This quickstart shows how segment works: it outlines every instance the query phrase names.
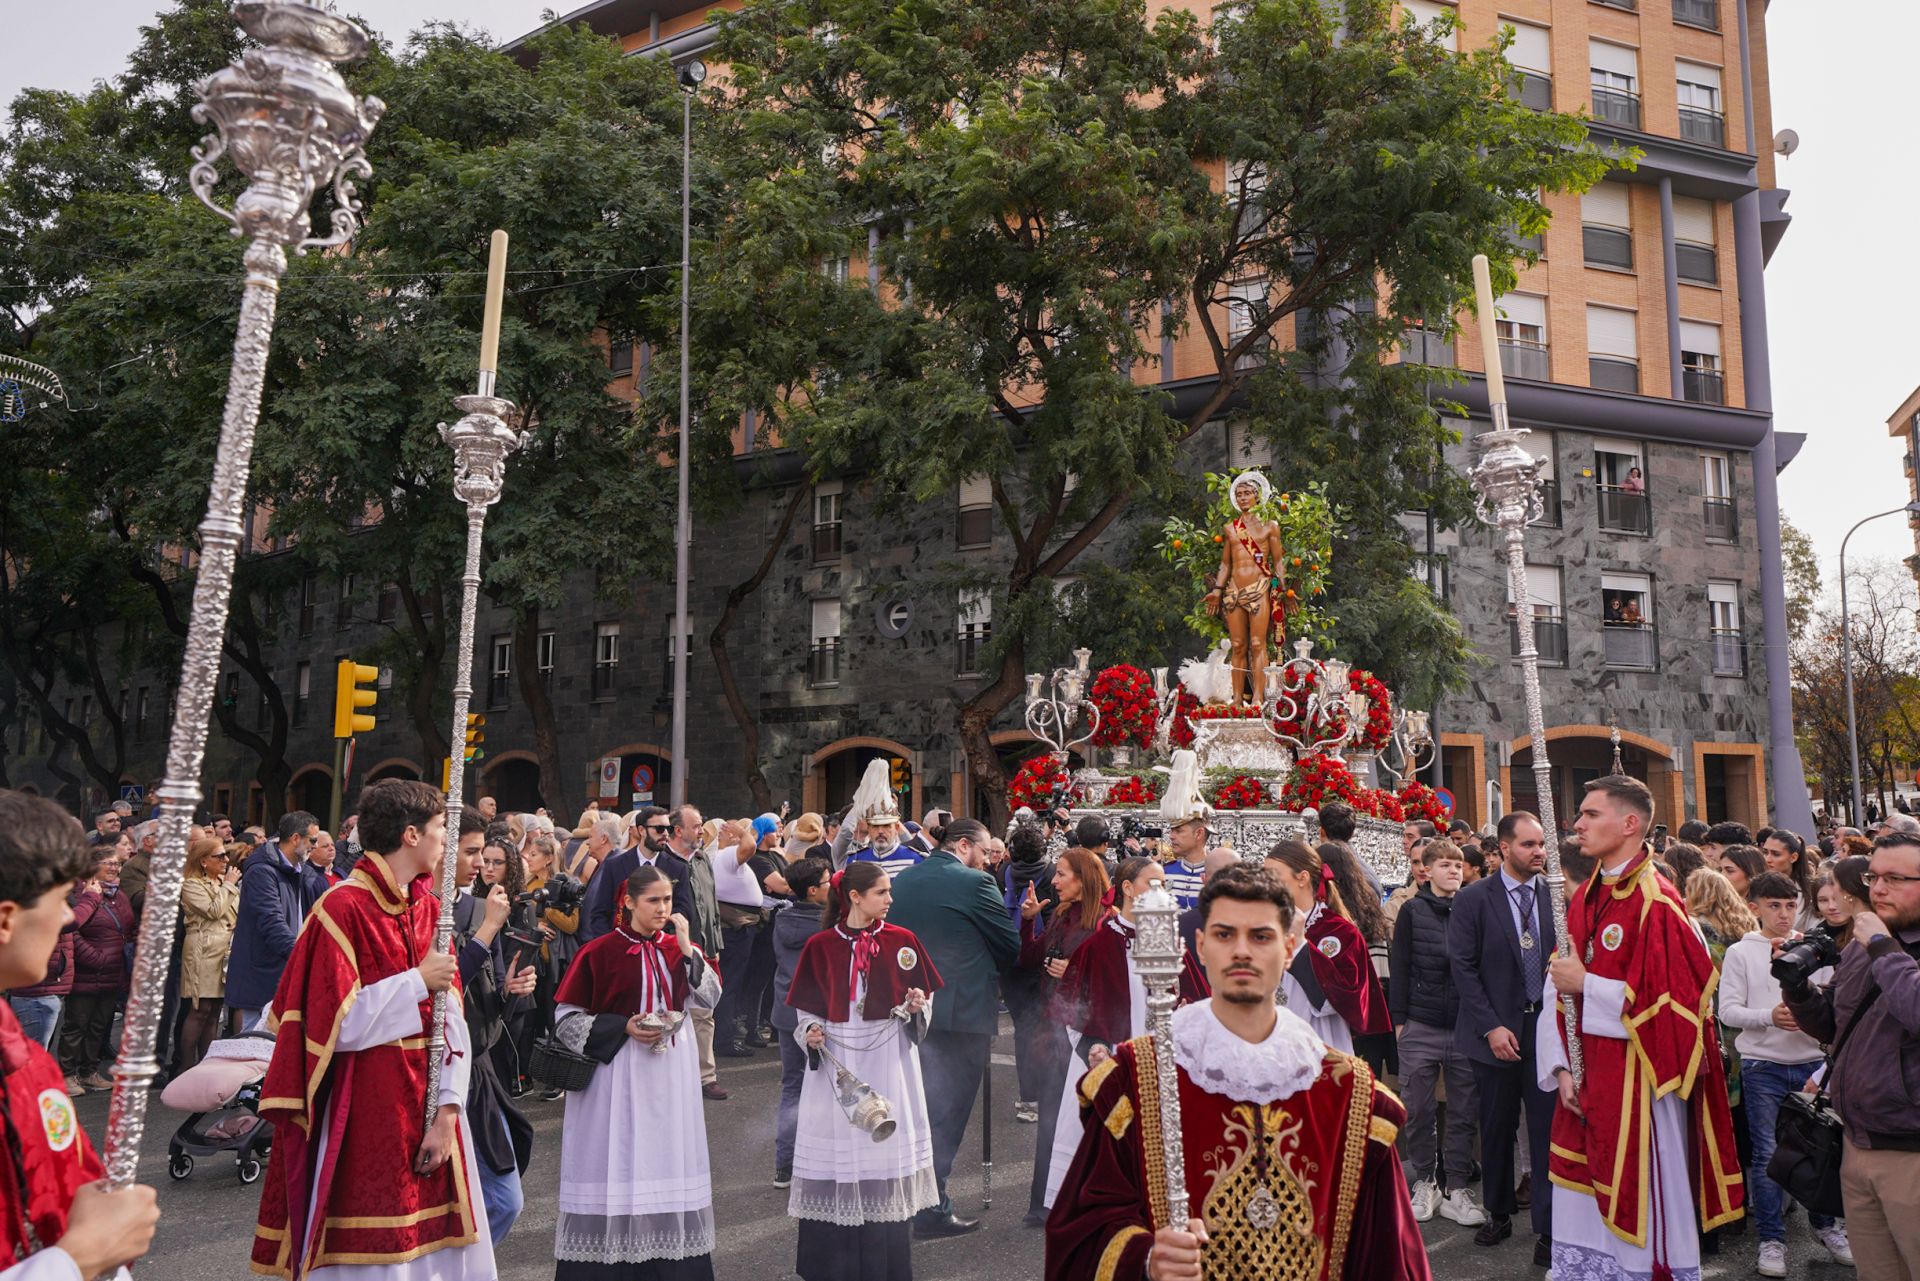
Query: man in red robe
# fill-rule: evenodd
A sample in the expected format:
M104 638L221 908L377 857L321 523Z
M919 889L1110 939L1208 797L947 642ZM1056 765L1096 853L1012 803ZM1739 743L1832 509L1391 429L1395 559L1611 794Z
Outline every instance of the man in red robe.
M445 853L446 813L439 791L421 782L385 779L364 789L357 809L365 850L351 877L315 903L275 992L277 1044L263 1087L259 1114L276 1127L270 1169L264 1182L252 1258L253 1272L292 1278L325 1268L327 1281L492 1281L495 1270L470 1133L462 1113L471 1060L452 955L432 950L439 905L430 885ZM451 990L435 1120L426 1120L427 1045L432 993Z
M1551 1145L1553 1264L1556 1275L1614 1281L1652 1276L1659 1281L1698 1281L1700 1233L1742 1216L1743 1176L1735 1145L1714 1015L1715 968L1674 886L1658 874L1643 843L1653 816L1653 796L1643 783L1622 774L1588 782L1575 830L1597 870L1574 894L1566 916L1571 955L1554 958L1550 973L1556 991L1579 998L1579 1028L1569 1028L1563 1007L1554 1020L1541 1019L1537 1054L1542 1088L1560 1089ZM1568 1065L1567 1043L1577 1035L1584 1059L1584 1079L1576 1086Z
M1265 1281L1426 1281L1430 1274L1394 1144L1405 1112L1360 1059L1327 1047L1306 1022L1274 1000L1298 939L1292 897L1268 872L1236 867L1211 878L1201 895L1198 949L1213 995L1174 1013L1171 1047L1144 1036L1126 1043L1084 1078L1080 1090L1085 1133L1048 1222L1044 1274L1052 1281L1202 1281L1206 1278L1258 1277ZM1160 1055L1174 1057L1188 1205L1167 1205L1160 1091Z

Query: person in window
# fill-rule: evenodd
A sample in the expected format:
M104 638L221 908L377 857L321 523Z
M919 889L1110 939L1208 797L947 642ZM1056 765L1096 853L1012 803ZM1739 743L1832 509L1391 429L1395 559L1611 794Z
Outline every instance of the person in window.
M1643 494L1645 490L1644 478L1640 467L1632 465L1621 485L1622 492L1628 494Z
M1623 601L1620 611L1619 622L1624 625L1633 626L1643 626L1644 622L1637 600L1629 597Z
M1614 624L1622 623L1622 598L1617 594L1609 593L1604 598L1604 613L1605 623Z

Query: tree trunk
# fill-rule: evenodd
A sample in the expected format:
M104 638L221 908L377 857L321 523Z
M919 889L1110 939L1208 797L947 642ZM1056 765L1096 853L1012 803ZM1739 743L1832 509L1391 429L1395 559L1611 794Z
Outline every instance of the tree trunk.
M1004 829L1012 813L1007 796L1007 779L991 740L991 726L998 714L1018 696L1023 684L1024 645L1017 640L1005 652L995 680L962 705L959 716L961 742L969 763L969 773L973 783L985 789L989 813L975 816L988 824L991 831Z
M787 505L776 533L769 539L762 558L752 575L729 591L724 608L708 639L725 701L736 725L741 751L741 765L756 811L763 812L772 809L772 793L759 760L760 742L759 724L742 697L726 641L742 605L761 587L789 535L797 514L814 490L810 481L799 484ZM680 762L675 762L675 769L685 768Z
M433 764L450 756L448 728L439 713L438 697L448 648L443 592L437 583L428 589L424 600L412 581L410 568L403 568L396 577L396 585L415 644L414 679L406 694L405 704L422 750L422 770L431 777ZM430 609L433 620L431 626L426 619Z
M532 722L534 750L539 768L541 799L558 823L576 810L564 798L557 723L551 698L538 669L538 642L540 631L540 609L536 604L523 611L516 623L514 649L517 660L517 685Z

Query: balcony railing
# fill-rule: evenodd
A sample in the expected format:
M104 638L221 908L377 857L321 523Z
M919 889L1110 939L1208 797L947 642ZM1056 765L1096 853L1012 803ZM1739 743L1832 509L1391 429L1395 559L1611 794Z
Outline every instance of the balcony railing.
M1637 393L1640 389L1639 370L1637 362L1621 358L1589 355L1590 384L1593 388L1633 393Z
M1425 329L1411 328L1403 331L1401 347L1402 359L1408 363L1429 366L1452 367L1455 363L1453 344L1437 333Z
M1632 12L1637 11L1638 5L1637 0L1593 0L1593 2L1605 6Z
M1522 105L1537 111L1550 111L1552 107L1552 81L1550 77L1533 71L1515 69L1509 88L1510 95Z
M1737 541L1738 530L1736 505L1734 499L1723 497L1706 497L1702 499L1704 531L1708 538L1728 542Z
M1592 90L1594 118L1602 122L1638 130L1641 125L1641 106L1639 96L1629 91L1595 86Z
M1562 524L1561 505L1561 491L1556 479L1544 479L1537 482L1536 487L1541 503L1541 515L1530 523L1536 526L1558 528Z
M618 664L614 663L596 662L592 670L591 697L597 700L612 697L617 687Z
M1508 243L1516 252L1531 251L1537 254L1544 254L1544 239L1542 234L1536 233L1523 235L1513 228L1509 228L1507 234Z
M979 656L991 638L990 627L979 625L967 625L962 627L957 636L957 672L963 676L978 675Z
M494 671L490 673L487 695L489 708L505 708L510 704L511 684L511 675L507 672Z
M1685 401L1716 405L1725 403L1724 375L1718 371L1683 368L1683 393Z
M1680 107L1679 112L1680 135L1684 140L1714 147L1725 146L1725 122L1722 113L1695 107Z
M1657 631L1651 624L1603 623L1605 665L1609 667L1648 670L1656 669L1658 660Z
M1551 381L1549 349L1547 343L1502 338L1499 343L1503 374L1508 377L1545 381Z
M1673 0L1674 21L1715 31L1720 29L1717 0Z
M1680 280L1699 284L1718 285L1717 254L1714 246L1683 242L1676 242L1676 274Z
M1607 531L1645 535L1650 532L1650 509L1647 495L1643 492L1630 491L1618 486L1603 484L1598 486L1600 528Z
M841 646L840 637L814 639L811 647L809 663L809 684L816 687L837 685L839 681Z
M1566 666L1568 654L1568 636L1565 618L1536 616L1533 621L1534 640L1539 663L1556 666ZM1520 653L1521 643L1518 619L1509 617L1510 652L1517 657Z
M1632 241L1630 233L1626 229L1588 224L1583 226L1583 246L1584 258L1588 265L1627 270L1631 270L1633 265Z
M815 563L837 561L842 556L842 524L838 521L813 525L811 542L812 558Z
M986 506L959 508L957 522L957 545L964 548L988 546L992 543L994 509Z
M1737 629L1713 628L1711 634L1711 658L1713 674L1725 676L1744 676L1746 672L1745 647L1742 633Z

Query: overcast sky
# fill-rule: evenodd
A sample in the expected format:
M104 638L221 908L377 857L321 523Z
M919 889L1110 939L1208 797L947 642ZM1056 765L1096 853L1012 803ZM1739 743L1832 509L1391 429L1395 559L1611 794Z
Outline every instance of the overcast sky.
M1833 4L1788 0L1771 6L1768 17L1775 127L1798 132L1801 148L1779 162L1779 185L1790 189L1791 225L1767 272L1776 422L1780 430L1807 433L1807 445L1782 478L1783 508L1815 541L1830 586L1842 537L1853 521L1907 501L1900 446L1886 436L1885 421L1920 381L1920 345L1902 300L1920 295L1920 251L1906 218L1920 203L1920 170L1889 144L1907 110L1908 54L1920 44L1920 4L1876 4L1873 39L1859 40L1857 26L1835 21ZM157 0L84 0L84 4L35 4L10 0L8 56L0 62L0 105L29 84L78 90L118 72ZM354 0L343 7L362 14L395 42L427 19L454 18L508 40L539 25L543 8L571 11L580 0ZM1849 546L1849 558L1902 557L1915 549L1903 521L1892 517L1863 528Z

